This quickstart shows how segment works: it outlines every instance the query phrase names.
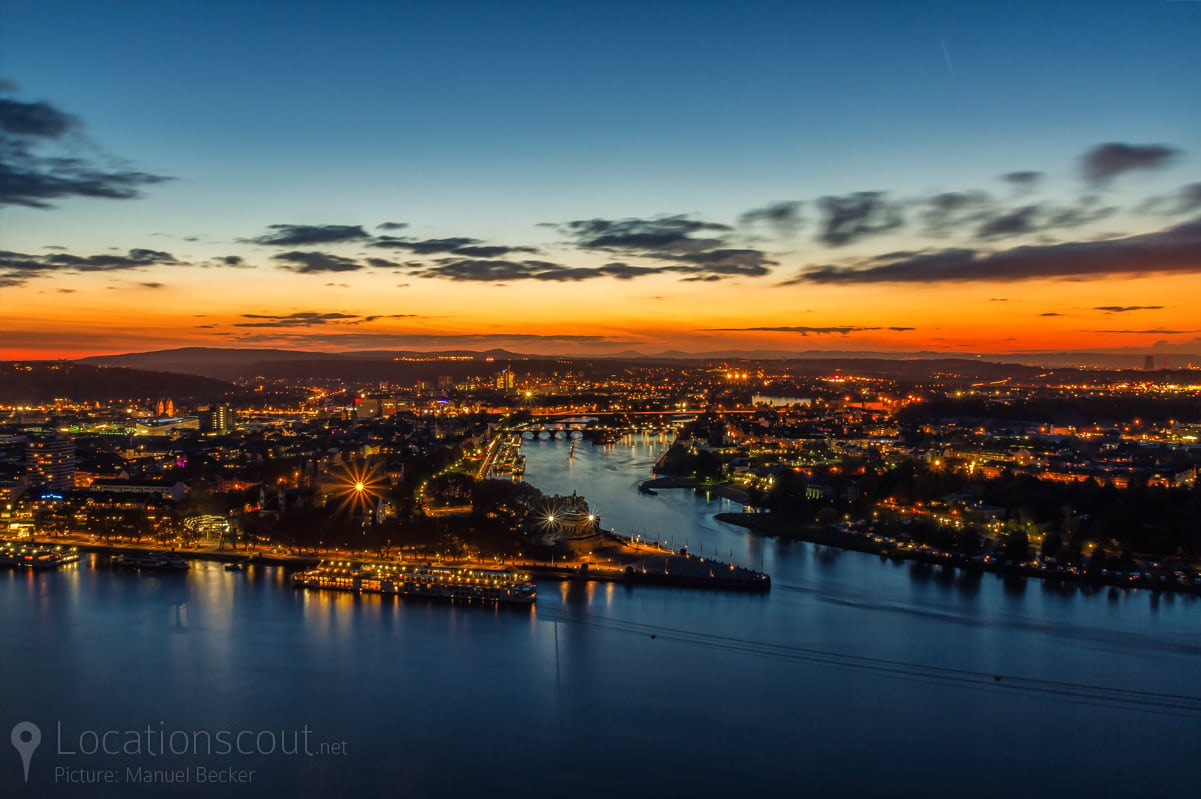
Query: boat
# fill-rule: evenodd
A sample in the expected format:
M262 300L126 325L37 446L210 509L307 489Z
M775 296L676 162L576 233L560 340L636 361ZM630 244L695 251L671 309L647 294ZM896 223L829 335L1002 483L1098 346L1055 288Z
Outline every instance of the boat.
M77 547L58 545L39 544L32 542L27 542L0 540L0 567L29 568L37 570L47 570L80 560Z
M141 552L137 553L125 553L115 556L112 561L113 565L137 570L166 571L186 571L189 567L188 561L177 553L169 552Z
M293 586L297 588L333 590L450 600L460 602L491 604L533 604L536 598L536 588L529 575L506 569L486 569L385 562L324 561L318 567L292 575Z
M245 571L247 565L245 561L237 561L224 564L224 571L235 572L240 572Z

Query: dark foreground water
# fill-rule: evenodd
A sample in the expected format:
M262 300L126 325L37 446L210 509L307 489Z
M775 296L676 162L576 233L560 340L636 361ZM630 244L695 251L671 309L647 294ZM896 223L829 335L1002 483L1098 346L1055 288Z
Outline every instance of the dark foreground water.
M770 571L775 585L766 597L647 587L542 583L535 609L487 609L292 591L281 568L226 574L218 564L197 563L186 576L142 576L80 564L53 574L0 573L0 796L198 796L403 797L720 796L1194 796L1201 781L1201 601L1170 594L1098 593L920 570L865 555L756 538L710 519L723 505L679 490L639 496L634 488L662 448L660 440L640 437L608 449L582 444L569 462L567 442L528 442L528 479L548 492L579 490L623 533L632 530ZM19 721L33 721L42 732L26 784L8 731ZM250 781L236 786L204 781L232 770ZM135 778L179 778L188 782L146 785Z

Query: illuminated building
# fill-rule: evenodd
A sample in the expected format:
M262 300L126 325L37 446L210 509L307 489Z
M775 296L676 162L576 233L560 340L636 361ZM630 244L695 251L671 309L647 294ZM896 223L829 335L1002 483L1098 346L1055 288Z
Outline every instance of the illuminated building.
M505 369L497 374L495 378L495 388L498 390L511 390L515 389L515 376L511 369Z
M200 431L205 432L212 432L220 434L227 433L235 427L235 416L233 410L227 405L212 405L209 409L200 413L199 417Z
M42 483L55 490L64 491L73 487L75 466L75 445L71 438L62 434L50 437L32 439L27 443L26 454L26 466L29 474L35 483Z

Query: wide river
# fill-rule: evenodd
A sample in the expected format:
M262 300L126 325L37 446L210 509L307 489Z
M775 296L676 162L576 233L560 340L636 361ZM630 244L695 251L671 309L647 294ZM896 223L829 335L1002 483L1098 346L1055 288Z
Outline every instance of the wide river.
M1193 597L1069 589L923 569L866 555L762 538L712 520L728 503L676 489L645 497L635 490L668 442L642 434L605 449L581 442L570 460L567 441L526 441L527 479L546 492L585 494L608 526L768 571L774 579L769 595L744 595L671 588L542 582L534 609L491 609L292 590L283 569L256 567L240 575L200 561L185 575L141 575L98 568L92 559L50 574L0 571L0 796L284 795L318 797L868 796L1195 796L1201 778L1201 603ZM41 746L20 741L31 762L26 784L19 749L7 744L14 724L37 724ZM233 785L211 782L231 775L248 781Z

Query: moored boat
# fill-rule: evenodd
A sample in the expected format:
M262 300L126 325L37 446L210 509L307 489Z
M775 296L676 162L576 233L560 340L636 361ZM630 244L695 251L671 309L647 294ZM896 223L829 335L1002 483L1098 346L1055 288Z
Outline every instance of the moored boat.
M536 588L529 575L509 570L487 569L380 562L328 561L311 570L294 574L292 580L294 587L386 594L483 603L532 604L536 597Z
M80 560L77 548L71 546L40 544L32 542L10 541L0 541L0 567L6 566L39 570L51 569Z

